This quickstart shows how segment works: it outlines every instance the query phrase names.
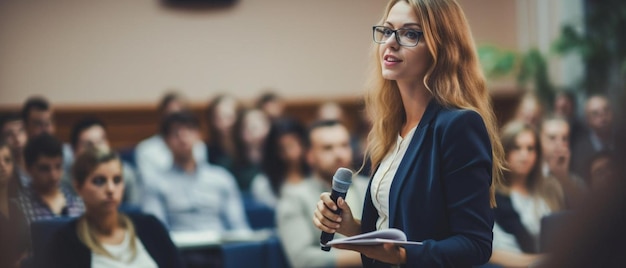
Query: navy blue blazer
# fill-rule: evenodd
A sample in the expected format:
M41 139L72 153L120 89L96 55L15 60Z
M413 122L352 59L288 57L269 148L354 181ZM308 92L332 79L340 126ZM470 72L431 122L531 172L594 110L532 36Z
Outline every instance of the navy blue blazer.
M149 255L150 255L159 267L176 268L186 267L180 254L170 238L169 234L161 222L152 215L136 214L127 214L133 223L137 236L141 241ZM49 245L49 252L45 253L47 267L91 267L91 257L92 253L79 239L76 231L77 227L78 218L69 222L55 233Z
M389 195L389 227L403 230L410 241L424 241L422 246L406 246L407 261L404 267L469 267L486 263L491 256L492 247L494 215L490 205L490 187L492 180L492 153L490 140L482 117L475 111L443 107L433 99L427 107L396 173L392 183ZM378 213L372 202L370 189L371 181L366 195L362 217L362 233L375 230ZM362 256L364 267L388 267L388 265Z

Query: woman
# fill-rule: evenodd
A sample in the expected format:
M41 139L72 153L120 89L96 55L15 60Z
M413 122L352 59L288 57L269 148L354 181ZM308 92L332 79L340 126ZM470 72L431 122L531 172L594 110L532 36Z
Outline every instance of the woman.
M316 226L323 231L331 233L338 232L348 236L389 228L397 228L405 232L409 241L423 241L423 245L402 247L389 244L366 246L342 246L337 247L360 251L365 267L385 267L391 264L413 267L467 267L487 262L491 254L493 212L491 208L495 203L495 185L499 180L503 163L501 146L497 135L496 126L483 76L480 70L470 30L460 6L453 0L391 0L380 23L373 28L375 65L371 90L366 99L366 106L373 120L367 153L371 160L374 171L366 196L361 221L355 220L347 203L340 197L336 206L327 193L321 194L313 220ZM344 210L340 217L332 213L337 207Z
M17 167L8 144L0 141L0 238L0 267L19 267L21 261L26 255L28 244L28 233L24 216L17 204L15 198L17 197L21 185L18 180L17 173Z
M539 238L541 218L561 209L563 205L563 194L556 180L545 180L541 172L541 165L539 159L541 152L541 146L538 134L530 124L513 121L502 128L501 141L504 148L507 165L507 170L504 175L503 183L498 187L496 197L498 206L495 210L495 224L494 229L493 254L489 262L504 266L527 266L539 259Z
M209 141L207 142L208 162L212 164L218 165L230 170L233 164L233 158L235 154L235 145L233 128L236 120L237 114L240 109L238 102L234 97L227 95L218 95L210 102L207 108L207 123L209 131Z
M77 192L84 200L86 211L84 215L62 227L53 237L47 262L56 267L183 267L181 259L167 232L161 223L154 216L136 215L125 215L118 212L118 208L123 197L124 185L121 162L115 153L101 153L93 151L88 151L78 156L73 167L73 183Z
M269 119L265 113L258 109L245 108L239 111L233 130L235 142L235 154L233 158L233 164L229 170L234 176L240 189L244 195L250 194L253 179L261 172L261 161L263 154L263 146L270 127L270 123Z
M297 183L304 179L308 174L308 166L305 159L305 153L304 144L306 137L306 131L300 123L293 119L279 118L273 122L265 142L261 164L262 176L257 176L252 182L251 188L253 195L256 199L269 206L274 207L280 195L281 186L285 183Z

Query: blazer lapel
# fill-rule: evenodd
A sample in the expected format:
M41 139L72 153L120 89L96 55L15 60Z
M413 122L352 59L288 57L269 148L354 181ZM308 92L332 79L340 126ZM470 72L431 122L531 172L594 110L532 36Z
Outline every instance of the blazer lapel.
M408 148L397 170L392 183L389 195L389 226L390 228L394 227L395 221L395 217L397 210L400 192L403 188L407 179L410 166L414 163L421 146L424 140L426 130L427 130L430 123L435 117L437 113L441 108L441 105L433 98L429 103L415 131Z

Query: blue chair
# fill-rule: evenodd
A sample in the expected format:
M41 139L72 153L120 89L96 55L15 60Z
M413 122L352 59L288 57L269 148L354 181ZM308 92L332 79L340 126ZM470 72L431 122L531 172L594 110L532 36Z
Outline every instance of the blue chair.
M285 268L289 267L278 237L274 236L262 241L241 242L225 244L221 246L222 256L222 263L224 268L248 267L265 268Z
M251 228L254 230L272 228L276 228L275 217L275 210L268 206L255 200L251 195L246 194L242 194L242 198L246 215Z

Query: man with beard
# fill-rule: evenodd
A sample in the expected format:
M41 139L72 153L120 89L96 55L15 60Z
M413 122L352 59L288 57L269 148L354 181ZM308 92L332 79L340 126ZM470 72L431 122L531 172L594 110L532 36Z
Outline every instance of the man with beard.
M313 224L311 219L316 208L310 204L316 204L321 193L331 191L333 175L338 168L343 167L349 168L352 161L352 151L350 145L350 136L347 128L337 121L318 121L311 126L308 133L306 159L312 170L312 176L296 184L286 184L281 190L281 196L276 210L278 232L288 260L293 267L352 267L361 265L360 253L336 249L329 252L321 251L319 242L320 232ZM360 176L355 176L346 197L346 201L350 204L353 215L360 218L364 198L367 186L367 179Z

